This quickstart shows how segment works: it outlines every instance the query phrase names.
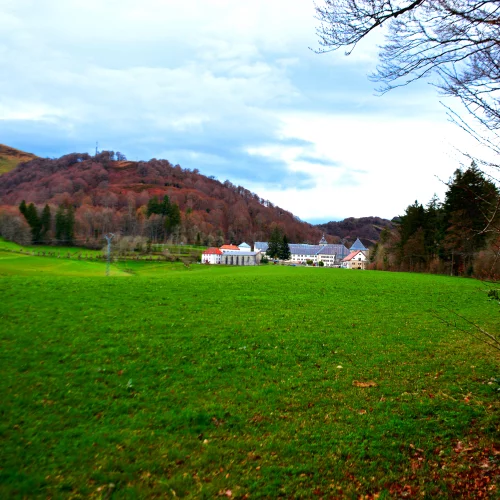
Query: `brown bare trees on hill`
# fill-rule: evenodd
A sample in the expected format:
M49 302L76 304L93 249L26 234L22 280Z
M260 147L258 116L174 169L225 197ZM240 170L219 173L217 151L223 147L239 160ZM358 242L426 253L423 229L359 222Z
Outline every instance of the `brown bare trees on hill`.
M125 236L142 236L154 242L173 241L211 245L221 241L249 242L268 239L274 227L278 226L295 241L316 243L321 237L321 230L299 220L291 213L274 205L241 186L237 186L229 181L222 182L202 175L195 170L184 169L165 160L154 159L147 162L132 162L117 158L116 153L104 151L95 156L75 153L56 159L37 158L21 165L0 177L0 205L5 207L0 221L6 229L2 234L12 236L14 228L25 227L25 222L6 207L18 207L24 199L27 205L33 204L39 213L47 203L54 215L60 207L74 207L74 242L80 244L99 245L104 233L111 232ZM160 200L167 199L180 212L165 214L148 210L148 203L156 197ZM52 220L51 230L46 235L56 242L56 221ZM26 232L23 228L21 240L26 241Z

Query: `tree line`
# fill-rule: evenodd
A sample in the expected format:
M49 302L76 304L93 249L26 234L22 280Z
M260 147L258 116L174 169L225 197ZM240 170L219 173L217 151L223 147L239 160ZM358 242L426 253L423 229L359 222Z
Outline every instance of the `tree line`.
M476 276L483 278L500 278L500 216L498 212L499 192L495 184L473 163L469 168L456 170L449 182L443 203L435 195L425 207L417 201L407 207L404 213L397 222L397 227L394 231L384 230L371 255L372 269L433 272L454 275Z

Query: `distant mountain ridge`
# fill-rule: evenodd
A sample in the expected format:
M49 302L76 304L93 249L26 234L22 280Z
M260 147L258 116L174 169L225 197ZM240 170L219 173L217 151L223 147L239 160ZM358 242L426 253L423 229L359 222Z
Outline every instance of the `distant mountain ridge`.
M355 218L353 217L347 218L341 221L333 221L323 224L316 225L316 227L323 231L327 235L336 237L346 241L347 246L350 246L358 237L366 247L371 246L379 240L381 232L386 228L390 230L394 228L392 221L378 217L372 216L368 217Z

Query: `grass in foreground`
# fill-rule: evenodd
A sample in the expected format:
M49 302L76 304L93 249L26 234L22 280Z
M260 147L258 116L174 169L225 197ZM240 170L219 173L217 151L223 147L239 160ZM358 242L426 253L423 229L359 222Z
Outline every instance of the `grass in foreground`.
M436 276L279 267L245 268L194 266L184 272L169 272L167 266L148 278L146 263L130 263L137 266L130 279L12 276L0 278L1 304L2 445L1 496L128 498L156 496L210 498L216 497L356 497L360 494L380 494L380 498L410 496L453 496L482 491L495 497L495 473L498 479L498 397L488 381L497 374L498 358L459 330L444 327L431 312L447 315L444 305L493 330L498 328L498 305L488 301L476 281Z

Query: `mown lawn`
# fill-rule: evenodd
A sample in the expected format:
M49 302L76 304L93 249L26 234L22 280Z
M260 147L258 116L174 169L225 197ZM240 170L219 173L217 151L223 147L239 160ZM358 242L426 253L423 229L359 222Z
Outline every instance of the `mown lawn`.
M360 494L387 497L453 497L481 492L497 497L499 398L491 378L498 375L498 357L465 332L452 310L498 333L499 305L486 299L485 286L472 280L436 276L274 266L248 268L133 262L120 264L110 278L89 276L15 275L15 264L0 259L0 292L2 403L0 497L134 498L155 497L227 498L328 497L358 498ZM457 323L456 327L445 326L435 315ZM43 262L56 259L25 257ZM21 271L26 261L17 261Z

